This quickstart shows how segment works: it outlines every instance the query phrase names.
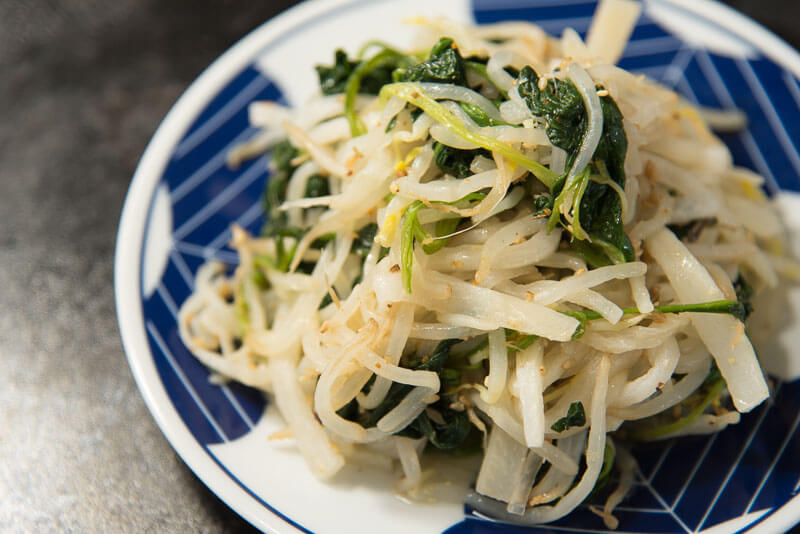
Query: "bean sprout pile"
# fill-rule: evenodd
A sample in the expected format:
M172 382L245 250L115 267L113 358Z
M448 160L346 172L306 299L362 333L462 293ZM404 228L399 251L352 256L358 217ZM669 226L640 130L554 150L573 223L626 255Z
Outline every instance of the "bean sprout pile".
M233 226L231 243L240 258L234 272L214 261L199 268L195 291L180 307L180 334L187 347L221 379L238 381L269 393L313 473L328 480L350 462L402 469L394 490L410 496L437 476L425 458L440 451L483 455L469 503L486 515L521 524L550 523L586 502L613 529L618 523L612 512L632 486L636 465L630 452L632 443L720 431L766 399L770 393L745 327L754 292L776 285L787 260L780 256L781 225L761 189L762 177L733 165L730 152L712 131L742 128L745 120L740 112L699 109L655 82L616 67L641 7L630 0L601 1L586 41L571 29L554 38L528 22L463 27L443 20L418 20L420 49L407 52L372 41L352 56L337 50L332 64L317 66L321 91L304 106L293 110L272 102L253 102L248 114L260 133L228 155L232 166L270 150L270 176L264 195L266 222L259 236Z

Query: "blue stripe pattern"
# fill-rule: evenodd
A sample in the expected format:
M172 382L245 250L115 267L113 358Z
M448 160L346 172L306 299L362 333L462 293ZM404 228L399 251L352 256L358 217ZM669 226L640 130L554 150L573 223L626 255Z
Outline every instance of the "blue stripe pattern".
M183 346L178 335L175 309L193 292L194 274L202 263L213 257L229 264L235 263L236 256L227 245L230 222L237 221L250 231L257 231L263 220L260 201L267 175L265 158L247 162L237 169L231 169L225 163L226 149L251 137L256 131L248 123L247 106L253 100L282 100L282 95L275 85L253 68L247 68L228 83L198 116L178 146L161 179L170 188L173 212L175 247L171 254L158 291L144 301L144 313L148 320L148 337L158 372L173 403L198 442L207 445L229 441L247 433L260 418L265 405L263 394L240 384L231 384L221 387L210 383L208 370Z
M247 122L247 104L254 100L282 100L280 89L251 66L231 79L203 109L176 148L160 181L169 187L174 223L174 246L158 290L143 302L148 339L158 373L171 400L197 441L205 446L240 438L258 422L266 403L260 392L237 384L211 385L207 369L192 356L178 338L176 308L192 293L197 267L213 257L232 266L238 259L227 245L231 221L257 232L263 221L260 200L267 175L264 157L244 164L238 169L229 169L224 162L228 149L256 134ZM777 509L797 493L800 474L800 383L780 384L774 401L742 417L742 422L717 435L653 444L635 451L641 470L632 493L617 510L621 532L693 532L742 515L767 508ZM698 104L714 107L738 107L746 112L751 122L747 131L722 136L738 164L755 170L766 177L768 193L784 190L800 191L800 160L796 140L800 139L800 86L794 76L761 56L748 60L731 59L689 47L646 16L641 17L619 66L656 78ZM569 25L585 36L597 3L591 0L473 0L474 16L479 23L530 19L556 35ZM605 532L601 520L584 506L564 520L538 528L523 528L490 522L470 515L446 532L456 534L509 534L527 532ZM262 505L281 515L262 500Z

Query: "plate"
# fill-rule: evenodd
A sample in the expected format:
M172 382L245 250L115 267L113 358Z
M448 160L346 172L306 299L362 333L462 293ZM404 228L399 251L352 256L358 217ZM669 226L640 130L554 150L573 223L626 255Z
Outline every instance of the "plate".
M115 263L115 286L118 318L127 357L140 390L158 425L185 462L223 501L258 528L268 532L398 532L435 533L604 532L600 519L583 509L554 524L527 529L488 522L456 502L415 506L391 496L391 479L348 471L328 485L315 480L291 446L267 442L267 437L283 425L260 393L236 384L216 385L178 339L176 311L192 290L197 267L212 257L234 265L237 257L227 245L231 222L257 231L263 220L259 199L267 178L264 156L233 171L224 165L226 150L255 134L247 122L247 103L264 98L299 106L316 88L313 64L329 61L336 46L351 50L372 37L408 47L409 33L397 22L411 15L446 16L459 22L519 19L535 21L551 34L570 26L585 34L595 7L594 0L314 0L292 8L251 33L211 65L174 105L151 141L133 177L120 222ZM645 7L620 66L650 75L701 105L743 109L751 120L748 130L724 137L737 162L766 176L768 193L777 195L791 225L800 229L800 211L794 193L800 190L800 55L765 29L721 4L697 0L645 0ZM621 532L785 531L800 520L800 383L796 369L775 363L768 364L775 376L772 400L742 418L742 423L713 436L656 444L637 453L642 472L632 493L617 510ZM800 338L800 328L786 330L773 344L792 347Z

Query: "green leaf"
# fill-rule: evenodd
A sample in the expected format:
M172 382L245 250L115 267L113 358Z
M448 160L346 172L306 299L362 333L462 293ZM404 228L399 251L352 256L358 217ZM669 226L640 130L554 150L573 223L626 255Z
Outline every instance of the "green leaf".
M318 65L315 67L319 80L321 92L325 95L337 94L344 92L344 88L347 80L358 63L349 61L346 52L340 49L336 49L334 57L334 64L330 66Z
M452 39L446 37L441 39L432 49L427 60L395 74L395 81L450 83L458 85L467 86L464 61L457 47Z
M568 429L575 426L581 427L586 424L586 418L584 408L582 402L572 402L569 407L566 416L558 420L551 425L551 429L556 432L563 432Z
M585 173L577 176L556 197L548 227L551 231L558 222L572 231L572 245L594 265L626 262L635 260L634 248L622 227L622 205L618 191L607 182L612 181L623 191L625 184L624 164L627 151L627 139L623 124L623 117L613 98L606 96L600 98L603 116L603 131L599 144ZM578 154L588 126L587 112L581 96L571 81L550 77L541 88L539 75L530 67L524 67L517 78L518 91L533 114L544 119L548 137L553 144L567 152L567 169L570 169ZM561 219L560 206L571 193L573 200L569 210L572 216L571 226ZM607 180L596 181L591 179L593 173L598 173ZM552 187L551 192L555 194L557 187Z
M517 79L518 92L534 115L545 120L548 139L556 146L568 152L568 167L574 161L575 151L579 149L587 124L586 112L580 94L571 82L555 78L549 78L543 89L539 88L539 76L531 67L527 66L521 70Z
M314 198L329 195L330 193L328 179L318 174L315 174L308 178L305 191L304 198Z
M343 50L339 49L335 53L333 66L318 65L315 67L319 80L321 92L325 95L331 95L345 92L348 81L360 65L365 63L361 61L351 61ZM392 81L392 72L400 62L375 65L367 72L363 72L360 77L359 92L370 94L377 94L383 85ZM385 46L384 51L388 50L390 55L397 57L406 57ZM402 64L408 63L409 59L403 59Z
M550 194L542 193L543 194L538 194L533 197L534 212L533 215L534 218L549 216L553 211L554 203L553 198Z
M470 166L474 158L480 154L491 159L491 153L484 149L464 150L453 148L435 141L433 145L434 151L434 161L437 166L443 173L451 175L457 178L464 178L473 174L470 170Z
M271 164L274 169L278 171L292 172L294 168L291 163L294 158L298 156L299 152L297 148L293 146L287 138L273 145L271 149Z
M426 437L431 445L441 450L448 451L453 450L462 445L472 430L472 424L464 411L457 411L444 407L439 406L439 402L436 408L444 420L443 424L432 421L424 411L410 426Z

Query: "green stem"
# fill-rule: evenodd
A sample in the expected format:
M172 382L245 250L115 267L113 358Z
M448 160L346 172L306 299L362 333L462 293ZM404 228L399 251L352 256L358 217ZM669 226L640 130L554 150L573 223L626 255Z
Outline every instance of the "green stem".
M709 385L708 391L699 404L687 415L669 424L652 428L645 428L633 431L630 435L633 440L648 441L656 440L677 432L685 428L694 422L704 413L706 409L722 392L726 386L725 381L721 378Z
M576 239L583 240L587 239L588 236L580 224L580 208L582 200L589 183L591 174L589 165L576 179L576 183L575 192L573 200L572 213L572 234Z
M743 311L743 304L734 300L719 300L704 303L686 304L675 304L654 306L654 311L661 313L682 313L687 312L729 314L741 319ZM578 319L581 323L604 318L601 314L592 310L566 310L560 312ZM635 307L627 307L622 309L625 315L642 313Z
M355 110L355 103L356 97L361 87L361 83L364 76L373 70L385 63L397 62L410 64L408 57L388 47L366 61L360 63L352 73L348 79L345 88L345 99L344 114L348 121L352 136L355 137L366 133L366 128L361 120L358 116Z
M418 223L416 217L417 212L423 207L422 201L415 201L406 211L401 230L401 266L403 283L406 290L409 295L412 291L411 281L412 279L413 255L415 232Z

